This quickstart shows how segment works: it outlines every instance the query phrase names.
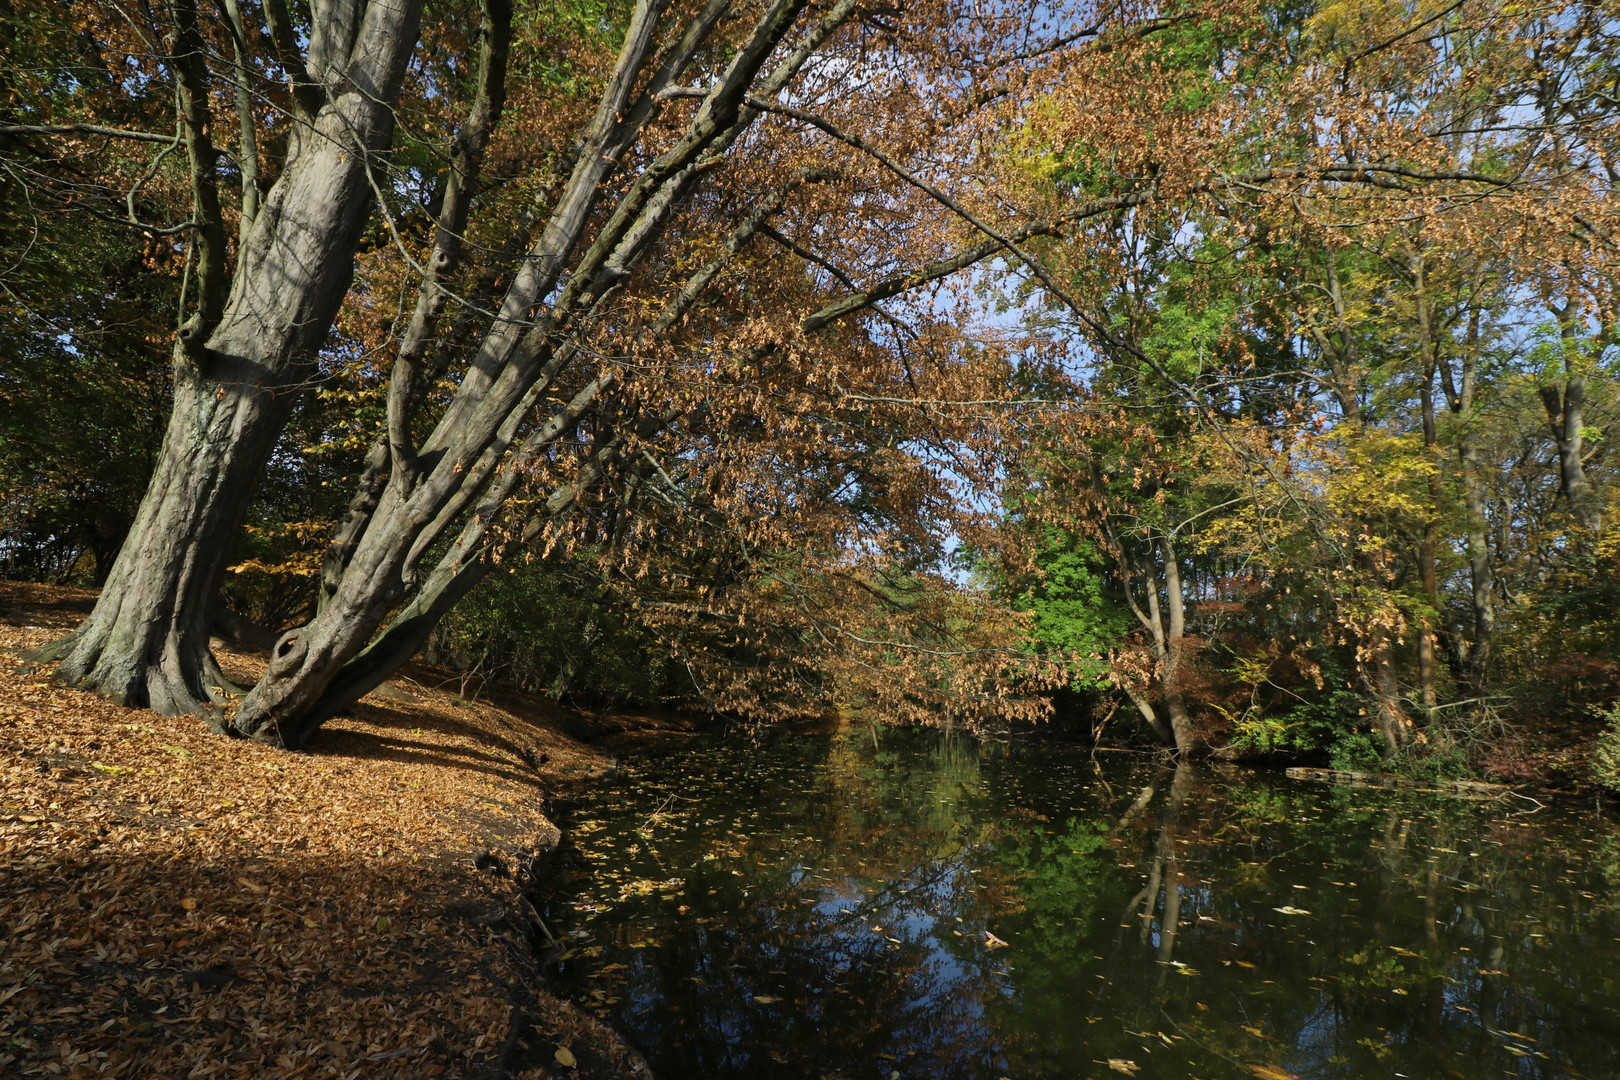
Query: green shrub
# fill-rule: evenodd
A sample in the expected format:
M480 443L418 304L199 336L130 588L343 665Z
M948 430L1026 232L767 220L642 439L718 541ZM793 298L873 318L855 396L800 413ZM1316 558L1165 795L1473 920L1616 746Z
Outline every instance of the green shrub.
M1600 711L1599 715L1606 722L1606 729L1594 743L1591 758L1591 770L1593 778L1600 785L1615 790L1620 790L1620 703Z

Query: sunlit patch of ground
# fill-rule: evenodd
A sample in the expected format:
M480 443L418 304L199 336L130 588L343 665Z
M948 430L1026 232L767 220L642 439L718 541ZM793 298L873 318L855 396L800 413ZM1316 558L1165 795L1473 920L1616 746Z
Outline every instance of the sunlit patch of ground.
M127 709L58 686L0 654L0 1075L256 1077L635 1075L637 1061L604 1026L540 991L529 939L541 931L519 884L558 839L543 810L546 787L603 776L612 762L563 733L561 712L513 712L405 680L390 685L326 728L311 753L295 755L212 735L201 720ZM0 646L15 649L41 645L77 623L91 593L0 583ZM220 659L232 676L251 681L261 661L229 652Z

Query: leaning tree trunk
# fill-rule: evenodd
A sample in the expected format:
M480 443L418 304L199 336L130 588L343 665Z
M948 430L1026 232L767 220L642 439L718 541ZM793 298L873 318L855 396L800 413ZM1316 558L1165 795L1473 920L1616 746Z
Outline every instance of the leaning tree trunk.
M506 458L515 445L522 460L567 434L616 377L613 367L602 371L519 443L517 435L534 404L574 359L575 333L639 260L712 161L725 153L759 114L745 103L750 92L774 98L826 38L855 12L855 0L839 0L766 78L760 70L804 10L803 0L774 0L677 140L635 178L586 248L586 231L618 154L636 138L664 88L671 86L725 8L712 2L669 51L648 82L639 77L651 58L662 7L656 0L640 0L569 180L523 269L514 275L495 322L484 338L454 397L419 451L409 444L408 393L390 393L390 479L343 558L342 573L329 575L324 604L310 623L284 635L273 650L266 674L240 705L232 724L238 734L291 748L305 745L322 723L406 661L454 599L484 572L485 533L518 475L519 464ZM466 523L451 553L430 576L419 573L425 555L459 520ZM665 311L672 321L696 299L719 262L701 269ZM733 254L760 223L756 214L727 248ZM525 318L556 289L544 318ZM405 611L387 627L383 625L402 604ZM571 269L567 260L584 247Z
M335 3L326 6L308 39L308 68L296 63L298 109L285 167L243 239L228 298L216 310L188 323L176 345L175 400L162 453L142 504L91 616L72 634L41 651L41 659L58 660L57 677L122 703L172 713L188 712L221 695L225 682L207 651L213 601L257 477L261 474L351 282L354 253L369 214L372 191L366 168L392 141L392 107L417 35L421 0L387 4ZM208 159L206 111L194 110L183 118ZM194 103L204 99L195 69L180 73Z
M174 405L164 449L140 510L90 617L71 635L47 648L45 658L60 659L57 678L120 703L172 714L192 711L208 701L221 702L227 682L208 653L213 603L255 481L280 432L290 408L290 391L228 382L219 368L239 366L216 362L212 373L183 357L177 365Z

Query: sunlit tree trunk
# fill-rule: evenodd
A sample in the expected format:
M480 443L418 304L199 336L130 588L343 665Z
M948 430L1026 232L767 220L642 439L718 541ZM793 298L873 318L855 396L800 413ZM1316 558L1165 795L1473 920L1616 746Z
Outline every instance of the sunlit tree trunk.
M1163 676L1163 694L1178 751L1185 753L1199 749L1199 743L1183 692L1183 675L1185 627L1185 611L1178 555L1169 537L1161 534L1159 541L1164 567L1167 619L1162 656Z
M1162 719L1147 696L1124 681L1125 691L1156 735L1182 753L1193 753L1204 749L1197 735L1181 686L1184 657L1185 611L1178 561L1173 543L1167 535L1147 542L1148 551L1139 565L1124 548L1124 539L1114 532L1111 539L1125 584L1124 594L1134 615L1150 637L1158 672L1159 696L1165 712ZM1142 598L1139 602L1132 589L1133 582L1140 583ZM1163 572L1156 568L1155 549L1163 561Z
M809 29L799 47L769 70L766 63L803 14L803 0L779 0L764 11L681 135L604 209L605 181L727 8L713 2L660 54L657 46L664 6L656 0L641 0L633 10L620 52L583 137L573 172L528 257L513 276L496 317L432 433L417 447L410 432L417 361L403 352L394 372L388 402L389 476L372 508L360 507L345 524L344 550L325 567L322 604L311 623L282 635L265 675L239 706L233 727L243 735L291 747L303 746L325 720L385 677L426 634L492 550L490 528L522 472L522 463L571 433L581 417L615 384L615 369L609 365L521 440L519 434L539 398L567 369L575 355L575 327L586 322L644 255L707 168L724 154L760 114L746 103L751 93L773 98L856 8L853 0L840 0ZM664 310L672 324L697 299L714 270L705 266ZM459 531L445 560L425 576L420 568L431 546ZM723 255L727 258L752 237L768 208L763 206Z

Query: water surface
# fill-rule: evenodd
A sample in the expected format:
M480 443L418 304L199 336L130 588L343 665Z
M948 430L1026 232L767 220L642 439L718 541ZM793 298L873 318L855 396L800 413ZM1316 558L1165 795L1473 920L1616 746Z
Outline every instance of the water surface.
M1166 766L1141 757L1035 744L984 743L920 732L886 732L877 746L869 734L704 742L628 763L619 786L588 792L561 808L576 849L541 904L568 951L554 971L554 989L592 1009L638 1045L662 1080L733 1077L957 1078L1120 1077L1166 1080L1280 1080L1284 1078L1620 1078L1620 830L1592 810L1318 785L1263 773Z

